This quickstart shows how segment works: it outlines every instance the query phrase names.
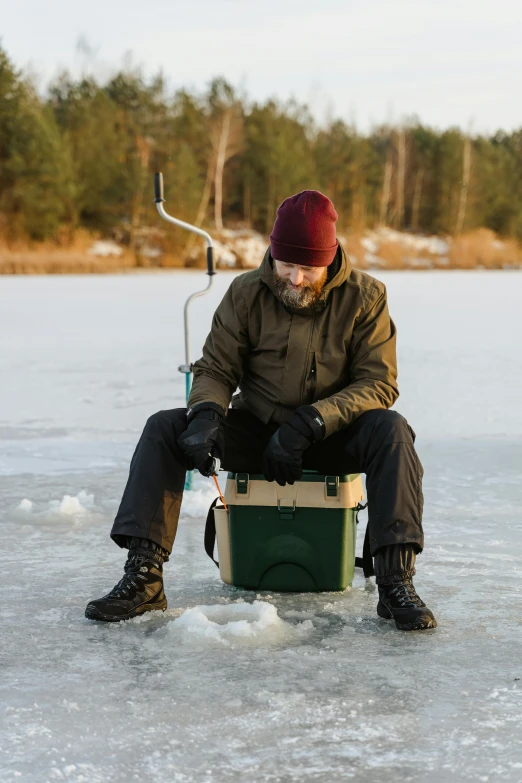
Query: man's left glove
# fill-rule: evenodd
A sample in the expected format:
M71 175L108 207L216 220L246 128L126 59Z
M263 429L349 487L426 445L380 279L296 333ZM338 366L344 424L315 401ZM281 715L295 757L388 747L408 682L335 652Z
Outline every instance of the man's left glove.
M217 457L222 460L224 449L224 416L223 409L215 403L209 402L202 402L187 411L187 419L188 427L179 437L178 442L181 448L193 462L201 474L209 477L213 457Z
M279 485L292 484L302 476L302 458L304 451L314 443L323 439L325 435L325 427L323 419L313 406L303 406L298 408L290 420L282 425L274 434L268 444L263 456L263 473L268 481L276 480Z

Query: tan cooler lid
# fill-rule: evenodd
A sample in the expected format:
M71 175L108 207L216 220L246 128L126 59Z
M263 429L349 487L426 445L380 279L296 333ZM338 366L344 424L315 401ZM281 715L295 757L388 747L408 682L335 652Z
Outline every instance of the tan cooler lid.
M341 476L328 476L313 474L305 474L303 479L291 485L287 484L282 487L276 482L269 482L258 474L236 473L234 478L231 473L227 479L224 497L227 505L292 507L327 508L355 508L363 498L363 487L360 474L352 474Z

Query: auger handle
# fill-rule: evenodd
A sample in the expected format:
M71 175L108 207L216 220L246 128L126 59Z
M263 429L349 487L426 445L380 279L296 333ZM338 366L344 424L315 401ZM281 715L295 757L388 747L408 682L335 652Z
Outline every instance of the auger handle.
M161 203L165 201L164 196L163 176L161 172L156 172L154 175L154 188L155 194L154 203Z

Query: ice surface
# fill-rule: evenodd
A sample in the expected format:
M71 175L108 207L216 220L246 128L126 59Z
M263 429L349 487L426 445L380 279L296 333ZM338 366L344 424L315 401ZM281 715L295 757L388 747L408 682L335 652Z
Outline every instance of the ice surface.
M408 635L376 617L376 587L358 574L352 589L342 594L254 594L224 585L203 549L204 515L216 493L212 481L199 477L185 499L173 556L165 568L168 611L101 627L82 617L87 600L107 592L121 575L123 554L107 536L123 488L132 452L146 417L157 410L184 404L184 380L176 368L183 360L182 305L188 293L206 284L204 273L166 273L91 277L3 278L0 288L0 514L3 548L0 665L0 780L113 782L149 779L182 783L352 780L378 782L522 781L522 658L521 654L522 540L522 362L520 358L522 273L390 273L380 275L388 287L391 312L397 324L401 396L396 406L413 425L424 470L426 549L418 561L417 588L439 618L438 630ZM232 276L219 273L213 294L194 303L192 326L193 357L208 328L212 311ZM266 622L260 637L233 634L234 623L250 634Z

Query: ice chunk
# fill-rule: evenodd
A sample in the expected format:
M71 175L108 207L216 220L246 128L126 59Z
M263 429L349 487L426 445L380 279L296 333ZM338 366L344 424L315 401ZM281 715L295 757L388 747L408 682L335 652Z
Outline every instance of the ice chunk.
M57 511L65 515L73 516L77 514L87 513L94 505L94 494L87 494L83 489L76 496L64 495L61 501L51 501L50 506L53 511Z
M225 605L201 605L188 609L178 618L169 623L168 630L180 636L184 642L195 642L199 645L208 643L228 646L243 645L261 645L283 643L299 638L299 634L314 628L310 621L295 627L279 618L276 607L263 601L256 601L252 603L243 602Z
M19 504L17 508L17 510L19 510L25 512L31 512L32 508L33 508L33 504L31 500L24 498Z
M59 505L59 510L61 513L71 515L85 511L85 508L81 504L78 497L74 497L69 495L65 495Z
M217 496L217 491L215 485L209 481L207 486L185 492L183 498L181 513L181 517L198 518L206 518L210 505Z

